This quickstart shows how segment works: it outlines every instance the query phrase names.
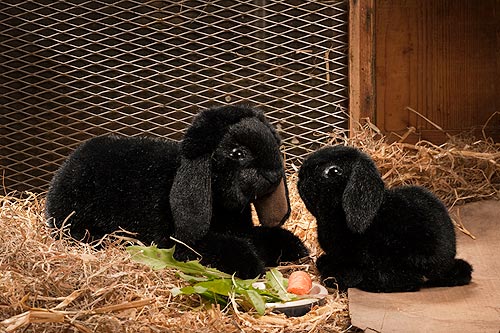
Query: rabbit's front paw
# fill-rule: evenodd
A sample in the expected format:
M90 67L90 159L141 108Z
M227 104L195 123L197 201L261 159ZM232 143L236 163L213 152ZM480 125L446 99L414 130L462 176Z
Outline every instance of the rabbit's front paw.
M196 243L194 247L202 256L201 263L211 266L229 274L234 274L239 277L244 279L257 277L265 272L265 264L259 257L252 243L248 239L237 237L233 235L227 234L210 233L207 237Z
M265 263L266 266L275 266L282 262L291 262L308 256L309 252L300 239L291 232L285 229L279 228L255 227L249 235L259 255Z
M420 290L424 282L424 278L420 273L416 272L401 270L394 270L394 268L386 268L384 269L375 269L371 270L365 274L365 279L358 286L358 288L366 291L382 293L399 292L414 292Z
M347 265L343 265L336 263L327 255L322 255L317 259L316 265L321 275L322 280L324 284L328 287L337 288L342 291L345 291L349 288L355 287L359 285L363 280L363 276L361 270L356 267Z
M247 279L255 278L264 273L265 269L265 263L260 259L255 250L251 245L244 241L235 240L229 244L226 244L218 249L220 251L217 255L218 258L212 258L209 262L216 263L218 269L231 274L233 273L240 278Z

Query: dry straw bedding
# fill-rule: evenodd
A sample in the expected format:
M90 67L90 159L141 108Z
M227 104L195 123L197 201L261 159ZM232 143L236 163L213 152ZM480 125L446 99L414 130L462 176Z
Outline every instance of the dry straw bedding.
M108 238L104 249L97 250L87 244L72 244L51 238L43 222L43 196L26 193L0 196L0 332L206 332L342 332L350 329L346 296L331 290L325 305L315 308L307 315L297 318L287 318L283 315L269 313L264 316L245 312L233 306L225 308L202 306L196 297L172 298L169 289L185 284L169 269L157 271L131 261L123 246L131 241L115 235ZM353 138L334 135L329 143L355 145L373 156L388 186L404 184L419 184L427 187L436 193L449 207L484 198L500 199L500 146L487 140L476 141L454 138L444 145L438 146L422 141L414 145L400 142L389 143L369 124ZM301 237L311 250L311 257L297 265L279 267L285 275L295 269L308 270L318 280L313 262L321 251L317 244L315 222L303 205L296 191L296 170L290 170L289 184L293 214L285 226ZM458 227L460 221L455 217Z

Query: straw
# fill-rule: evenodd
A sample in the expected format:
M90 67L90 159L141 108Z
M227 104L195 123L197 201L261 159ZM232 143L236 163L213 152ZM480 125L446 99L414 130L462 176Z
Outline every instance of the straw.
M137 243L131 234L122 231L108 236L100 242L99 250L88 244L54 239L44 222L43 214L44 196L27 192L8 194L0 197L0 332L142 332L346 332L350 326L346 295L331 289L324 306L317 306L303 317L291 318L269 312L262 316L236 308L235 304L224 308L205 304L196 296L172 297L170 289L186 285L171 269L156 271L132 261L124 249L125 245ZM437 145L424 141L411 144L404 141L416 129L411 129L396 142L389 142L372 123L367 122L351 137L334 133L326 144L339 144L356 146L372 156L379 168L388 187L409 184L424 186L438 195L448 207L457 207L464 203L484 199L500 199L500 147L490 140L473 140L462 137L451 137L447 144ZM310 257L298 263L284 264L278 268L286 277L291 271L300 269L310 273L314 281L321 282L313 263L322 252L317 241L315 220L306 209L296 189L297 171L292 169L288 181L292 210L291 216L284 227L298 235L311 250ZM459 209L455 217L458 230L467 234L467 229L462 225Z

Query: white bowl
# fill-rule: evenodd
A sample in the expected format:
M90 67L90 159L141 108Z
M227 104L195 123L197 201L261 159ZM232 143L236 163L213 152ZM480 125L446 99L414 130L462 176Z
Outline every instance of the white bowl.
M310 291L307 295L300 296L301 298L297 300L287 302L273 303L266 303L266 308L270 308L273 312L282 313L288 316L296 317L304 315L311 310L314 305L321 305L325 303L325 298L328 294L327 289L323 286L317 283L313 282L312 287ZM252 285L256 288L264 289L266 285L262 282L257 282Z

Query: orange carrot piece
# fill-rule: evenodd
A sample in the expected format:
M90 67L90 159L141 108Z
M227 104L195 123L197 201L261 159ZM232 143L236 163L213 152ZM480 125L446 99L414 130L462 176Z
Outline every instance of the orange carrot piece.
M294 294L299 295L303 295L308 294L312 287L312 282L311 278L307 272L301 271L294 271L288 279L288 286L287 291Z

